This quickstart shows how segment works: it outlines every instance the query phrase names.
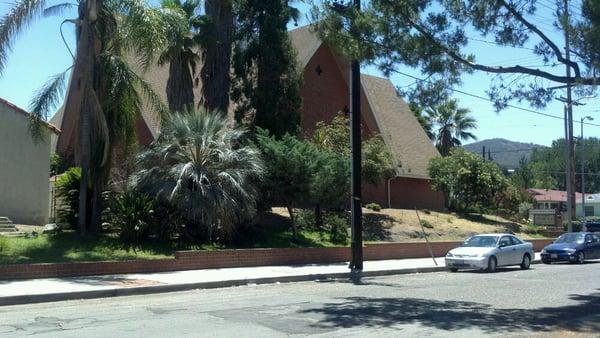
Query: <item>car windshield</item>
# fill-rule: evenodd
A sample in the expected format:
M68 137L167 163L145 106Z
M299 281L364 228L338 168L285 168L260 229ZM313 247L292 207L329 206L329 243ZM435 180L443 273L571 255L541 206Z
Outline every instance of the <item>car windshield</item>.
M465 247L495 247L498 240L498 236L474 236L463 242L462 246Z
M579 233L567 233L569 234L564 234L559 237L556 241L556 243L575 243L580 244L584 243L585 238L585 234Z

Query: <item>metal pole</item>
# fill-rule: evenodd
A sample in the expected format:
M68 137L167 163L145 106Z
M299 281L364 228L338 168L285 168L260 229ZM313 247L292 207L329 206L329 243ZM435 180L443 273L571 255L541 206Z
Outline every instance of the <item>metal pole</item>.
M482 156L485 161L486 155L486 149L484 145L482 151Z
M583 127L583 123L585 118L581 117L581 155L582 159L581 166L581 185L582 207L582 230L584 230L586 221L585 208L585 153L584 142Z
M360 62L357 60L353 60L351 66L351 142L352 152L351 175L351 217L352 219L351 224L352 228L351 233L352 238L351 243L352 258L349 267L352 270L362 271L363 267L363 252L362 247L363 243L362 232L362 204L361 181L361 113L360 106L361 102L360 97L361 84L360 77ZM354 0L353 4L359 12L361 8L360 0ZM354 27L352 29L354 33Z
M574 186L575 182L574 177L574 173L575 169L574 164L574 150L573 127L572 96L571 76L570 55L569 26L570 26L569 11L569 7L568 0L564 0L564 11L567 27L564 27L565 35L565 48L566 70L566 75L568 80L567 87L567 95L566 106L568 129L567 151L568 155L567 165L568 169L567 171L568 175L567 182L568 194L567 198L568 204L568 232L572 232L572 220L574 213L575 199Z

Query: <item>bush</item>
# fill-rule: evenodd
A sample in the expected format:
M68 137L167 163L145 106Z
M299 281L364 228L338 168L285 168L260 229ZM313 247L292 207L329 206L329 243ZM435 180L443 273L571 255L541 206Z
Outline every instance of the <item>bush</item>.
M132 191L128 191L115 195L109 202L109 206L105 211L105 220L113 227L117 228L121 239L127 242L139 243L147 239L151 233L151 227L153 223L153 201L149 196Z
M5 238L1 236L0 237L0 253L4 253L3 252L8 250L8 240Z
M346 218L338 215L333 214L327 216L325 220L326 225L330 228L330 241L335 244L346 245L348 242L348 238L347 223Z
M73 226L77 224L78 211L79 207L79 196L81 176L81 169L78 167L72 167L67 170L59 179L56 184L56 195L59 200L57 211L57 223L69 224L69 225Z
M304 209L297 212L295 212L295 217L296 225L297 225L299 229L309 230L317 228L316 227L316 222L315 215L314 211L306 209Z
M528 219L529 217L529 210L533 208L533 204L528 202L523 202L519 204L518 209L518 213L520 217L524 219Z
M365 208L378 212L381 210L381 206L379 204L375 203L370 203L366 205Z
M426 228L433 229L434 227L429 221L425 220L421 220L421 225Z

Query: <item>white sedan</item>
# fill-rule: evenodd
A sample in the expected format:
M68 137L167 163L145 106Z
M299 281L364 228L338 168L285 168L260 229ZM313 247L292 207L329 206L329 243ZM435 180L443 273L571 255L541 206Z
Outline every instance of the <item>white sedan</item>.
M474 236L464 241L460 247L450 250L445 257L446 266L451 272L455 272L459 269L485 269L489 272L494 272L498 266L520 265L521 269L528 269L534 256L533 244L521 240L515 236L510 234L483 234Z

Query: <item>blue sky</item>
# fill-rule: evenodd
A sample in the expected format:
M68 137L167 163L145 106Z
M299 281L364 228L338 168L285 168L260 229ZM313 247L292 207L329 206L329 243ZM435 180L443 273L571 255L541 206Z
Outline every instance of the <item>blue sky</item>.
M35 23L20 36L10 56L4 73L0 80L0 96L25 109L34 93L50 76L63 71L71 65L72 59L61 38L59 27L64 18L74 18L76 13L66 13L60 18L44 18ZM491 103L456 92L455 98L459 100L460 106L470 109L479 124L475 133L480 140L499 137L517 141L549 145L553 140L564 136L562 120L548 118L511 108L496 113ZM543 63L528 50L505 48L482 42L471 41L470 51L477 56L478 61L495 65L508 65L516 62L523 65L537 65ZM463 76L463 84L458 90L485 97L493 76L485 73L476 73ZM575 107L574 116L576 121L583 116L590 115L596 118L596 122L600 123L598 99L584 101L586 106ZM551 12L543 10L532 19L544 30L551 30L550 24ZM66 40L73 50L74 40L74 31L72 25L64 24L63 31ZM561 103L554 102L541 112L562 116L563 108ZM410 85L414 80L401 75L395 75L391 79L396 86ZM585 133L589 136L600 136L600 127L586 126ZM0 0L0 15L4 15L10 7L10 3ZM382 75L373 67L364 67L363 72L375 75ZM410 69L400 69L405 72L417 76L422 77L417 71ZM563 42L560 33L554 32L550 34L558 41ZM299 8L303 13L307 13L309 6L301 4ZM473 31L469 36L484 40L492 39L477 36ZM309 23L304 15L300 25ZM528 109L526 104L514 103ZM578 136L579 125L575 125L575 129Z

